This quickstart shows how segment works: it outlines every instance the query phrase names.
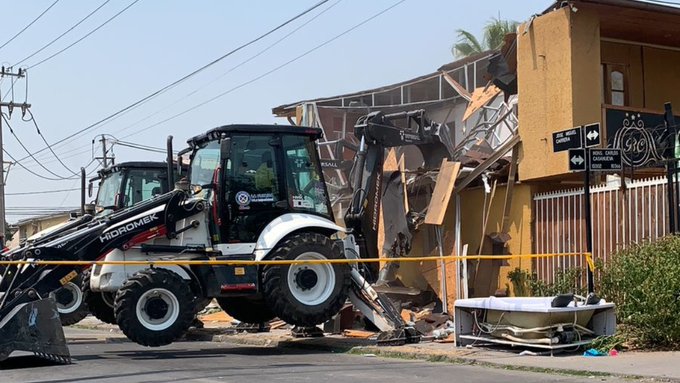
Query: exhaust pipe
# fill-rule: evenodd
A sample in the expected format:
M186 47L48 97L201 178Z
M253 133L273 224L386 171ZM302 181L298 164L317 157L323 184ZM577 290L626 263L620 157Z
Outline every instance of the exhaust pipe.
M86 210L85 206L86 202L86 172L84 167L81 167L81 215L85 216Z
M168 191L174 190L175 186L174 174L173 163L173 144L172 146L173 137L172 135L168 135L166 143L167 157L166 162L167 160L167 173Z

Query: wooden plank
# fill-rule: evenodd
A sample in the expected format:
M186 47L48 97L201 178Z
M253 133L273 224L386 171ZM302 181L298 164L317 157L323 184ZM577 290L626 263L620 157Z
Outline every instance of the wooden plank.
M510 213L512 201L512 195L516 177L516 173L518 158L519 150L515 149L513 152L509 172L507 184L506 191L503 214L502 227L501 232L505 233L507 234L509 230L511 221Z
M447 207L454 188L455 182L460 169L460 162L453 162L443 159L432 196L424 222L427 224L442 225L443 223Z
M377 334L375 332L360 330L353 330L349 329L343 331L343 336L352 338L367 339Z
M464 86L463 86L452 78L447 72L442 72L442 74L447 83L448 83L452 86L455 91L468 101L470 101L472 95L471 95L469 91L466 90Z
M463 116L462 121L465 121L476 112L485 106L499 95L501 91L499 88L494 85L490 85L485 87L476 88L473 92L467 108Z

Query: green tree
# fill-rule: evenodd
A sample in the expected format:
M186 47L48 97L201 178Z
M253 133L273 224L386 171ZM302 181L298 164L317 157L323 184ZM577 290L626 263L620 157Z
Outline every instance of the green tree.
M458 42L452 46L452 53L455 57L460 58L469 56L483 52L487 50L497 49L502 46L506 34L515 32L519 23L511 20L505 20L498 18L493 18L484 26L484 34L482 42L478 39L470 32L460 29L456 31L458 35Z

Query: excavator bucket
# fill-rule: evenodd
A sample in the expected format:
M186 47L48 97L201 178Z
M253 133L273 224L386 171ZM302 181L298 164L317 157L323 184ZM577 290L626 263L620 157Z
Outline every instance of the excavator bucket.
M36 356L62 364L71 364L71 359L55 302L52 298L47 298L20 304L13 308L5 317L0 320L0 361L7 359L12 352L17 351L33 352Z

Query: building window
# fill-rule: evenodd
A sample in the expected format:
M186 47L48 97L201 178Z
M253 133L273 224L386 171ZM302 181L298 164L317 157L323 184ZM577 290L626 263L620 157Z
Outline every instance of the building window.
M604 100L605 104L620 106L625 106L629 104L628 95L628 86L627 71L625 66L620 64L603 64L604 83Z

